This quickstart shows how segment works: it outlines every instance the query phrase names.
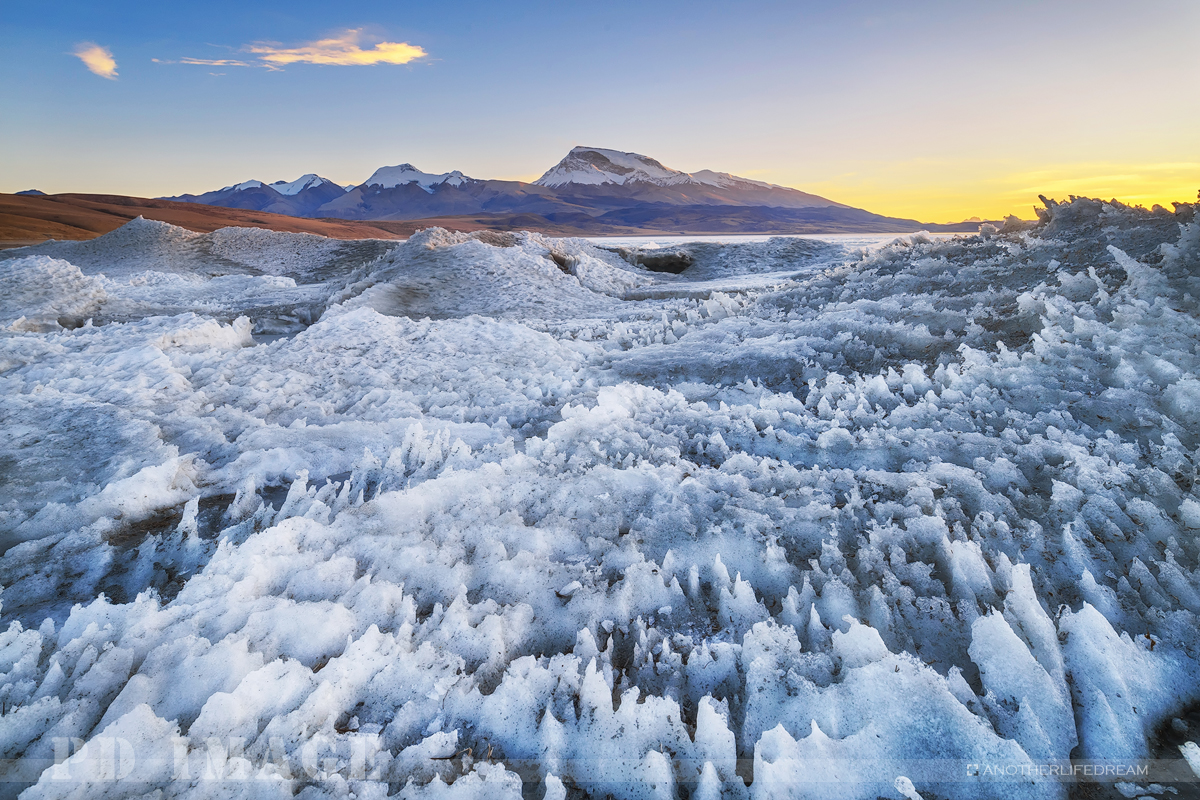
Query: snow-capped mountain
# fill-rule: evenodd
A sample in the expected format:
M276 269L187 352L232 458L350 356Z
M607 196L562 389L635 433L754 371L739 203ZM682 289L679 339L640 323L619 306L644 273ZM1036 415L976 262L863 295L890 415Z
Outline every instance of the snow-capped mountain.
M710 170L688 173L666 167L655 159L635 153L580 146L572 149L567 156L533 183L548 187L559 187L567 185L601 185L605 184L628 185L639 183L661 186L702 185L724 188L743 187L755 187L769 189L781 189L786 188Z
M310 172L292 181L282 180L267 184L259 180L250 180L198 195L184 195L165 199L299 216L319 216L315 212L322 206L346 193L346 189L331 181Z
M433 193L434 187L442 185L459 186L473 180L457 170L439 174L424 173L410 164L406 163L401 165L378 168L361 186L378 186L382 188L392 188L408 184L416 184L429 193Z
M250 180L241 183L224 187L215 191L219 192L246 191L266 186L263 182L256 180ZM211 194L214 192L210 192L206 194Z
M359 185L340 186L311 172L295 180L266 184L255 179L201 195L186 195L170 199L303 216L364 220L408 220L459 215L539 215L539 219L510 223L537 227L540 223L567 224L579 228L606 228L717 231L723 232L779 230L801 224L875 230L884 218L813 194L708 169L691 172L670 168L650 156L610 149L578 146L533 183L472 178L457 170L438 173L425 172L410 163L379 167ZM907 231L912 220L889 220Z
M662 186L689 182L690 175L666 167L656 160L637 154L599 148L575 147L557 164L533 183L544 186L556 187L568 184L588 185L640 183L650 183Z
M752 206L779 208L845 207L839 203L797 190L707 169L689 173L667 167L657 160L640 154L600 148L578 146L574 148L556 165L533 183L554 190L559 196L590 197L593 203L607 210L641 203L708 206L717 205Z
M307 189L320 187L324 185L338 185L313 173L308 173L293 181L286 181L282 180L267 184L258 180L251 180L225 187L217 191L221 192L240 191L246 191L257 188L268 187L284 196L294 196Z
M308 173L291 182L279 181L270 184L271 188L285 196L294 196L307 189L319 188L325 185L338 186L334 183L313 173Z

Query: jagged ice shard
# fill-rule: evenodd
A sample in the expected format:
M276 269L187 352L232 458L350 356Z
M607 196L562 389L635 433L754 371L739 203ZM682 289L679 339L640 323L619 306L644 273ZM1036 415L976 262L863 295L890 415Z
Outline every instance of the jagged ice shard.
M916 235L880 244L800 239L639 247L515 234L420 233L404 243L350 242L237 228L201 235L140 219L101 239L8 251L0 258L0 604L0 793L31 798L159 797L650 798L1066 797L1071 785L1033 771L990 775L978 765L1033 765L1060 761L1198 757L1194 742L1165 753L1164 728L1195 741L1183 718L1200 698L1200 496L1195 474L1200 438L1200 224L1191 205L1155 212L1081 199L1047 208L1037 227L945 240ZM680 274L649 271L650 256L679 258Z

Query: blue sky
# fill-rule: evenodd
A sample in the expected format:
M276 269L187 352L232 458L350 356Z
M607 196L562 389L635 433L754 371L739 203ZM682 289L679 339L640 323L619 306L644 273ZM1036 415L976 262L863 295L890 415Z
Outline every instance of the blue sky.
M1142 202L1194 199L1200 184L1200 115L1194 89L1200 80L1200 3L1185 1L818 3L615 2L600 4L444 2L41 2L5 0L0 31L0 192L31 188L154 196L209 189L251 178L274 181L313 171L343 183L360 182L380 165L407 162L434 173L455 168L480 178L533 179L578 143L641 152L686 171L710 168L793 186L882 212L936 221L1013 213L1028 217L1037 192L1116 195ZM259 61L252 46L293 49L356 29L363 49L381 42L409 43L428 54L409 63L343 67L290 62L277 68L169 63L185 59ZM112 80L91 72L73 52L89 41L112 53L117 75Z

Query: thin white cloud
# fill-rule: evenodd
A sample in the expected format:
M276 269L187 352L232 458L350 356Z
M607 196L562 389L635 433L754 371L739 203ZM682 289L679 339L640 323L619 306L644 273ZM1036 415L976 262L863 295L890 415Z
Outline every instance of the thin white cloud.
M112 80L116 80L118 76L117 65L112 53L109 49L92 42L80 42L71 53L79 58L91 72L101 77Z
M199 59L187 57L180 59L178 63L196 65L219 66L256 66L248 62L235 59Z
M188 57L184 57L177 60L160 59L156 58L151 59L152 63L164 64L178 64L223 67L263 67L271 71L280 71L278 67L268 64L248 61L240 59L208 59ZM222 75L225 73L209 73Z
M369 49L363 49L360 44L362 37L362 29L349 29L336 36L308 43L292 48L281 47L274 43L256 43L245 48L249 52L256 54L260 60L273 65L285 65L295 63L356 66L380 64L405 64L426 56L427 52L419 46L403 42L378 42Z
M381 64L403 65L429 55L422 47L405 42L376 42L364 48L362 29L348 29L334 36L293 47L286 47L274 42L258 42L242 47L240 52L253 54L254 59L209 59L185 57L172 61L153 59L158 63L174 63L211 66L263 67L272 70L278 70L284 65L301 63L343 66L363 66Z

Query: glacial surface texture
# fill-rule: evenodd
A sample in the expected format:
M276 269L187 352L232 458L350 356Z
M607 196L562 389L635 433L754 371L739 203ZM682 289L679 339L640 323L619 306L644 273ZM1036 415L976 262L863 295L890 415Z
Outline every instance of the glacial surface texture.
M25 797L580 798L1066 798L1073 786L1025 767L1073 759L1200 759L1193 711L1200 696L1200 495L1195 475L1200 434L1200 224L1191 205L1153 212L1080 199L1049 207L1036 227L950 239L916 235L861 249L811 238L639 249L521 234L422 232L405 243L351 242L243 229L201 235L141 219L90 243L54 243L0 254L0 795ZM678 275L644 266L688 262ZM1125 797L1156 788L1117 783Z

